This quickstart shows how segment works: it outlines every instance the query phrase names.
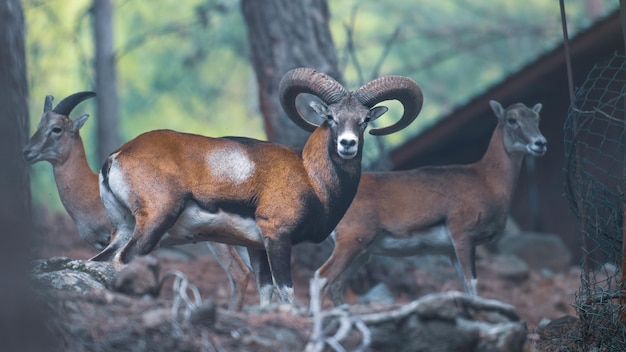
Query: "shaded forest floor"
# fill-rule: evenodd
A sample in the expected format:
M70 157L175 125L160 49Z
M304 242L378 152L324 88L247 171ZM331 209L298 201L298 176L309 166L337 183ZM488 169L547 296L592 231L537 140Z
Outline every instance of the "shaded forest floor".
M580 284L580 270L573 266L568 272L547 275L532 271L528 279L518 282L500 278L493 269L493 262L488 258L484 258L476 264L480 278L478 290L482 297L496 299L514 306L522 320L526 321L530 338L538 341L537 346L541 345L540 337L535 332L543 319L557 320L566 316L576 316L576 312L572 306ZM201 245L196 248L186 247L180 251L162 251L158 255L161 267L161 278L166 270L175 269L183 272L191 283L198 287L202 299L210 299L220 308L224 309L228 306L229 290L227 277L211 255ZM49 258L55 256L65 256L75 259L87 259L96 253L78 235L70 220L65 216L58 215L50 218L49 224L38 227L39 245L35 252L36 258ZM411 269L402 275L409 275L419 283L420 289L410 294L406 292L392 292L398 304L409 302L427 293L460 289L460 285L451 266L446 275L439 275L416 269ZM125 301L117 306L118 310L104 313L95 308L77 307L75 309L91 319L102 319L100 326L104 328L113 321L109 315L134 315L131 301ZM294 266L295 292L299 305L306 307L309 301L308 285L313 272ZM245 299L244 315L258 307L258 297L254 282L250 282ZM166 284L161 291L159 302L171 300L174 296L172 286ZM346 296L347 303L353 304L358 303L358 297L349 291ZM123 320L133 325L132 319L121 320L113 318L116 328ZM140 315L143 308L136 306L136 314ZM276 345L273 350L278 351L285 350ZM171 345L171 349L182 347ZM325 306L331 306L326 299ZM75 300L76 296L66 297ZM110 299L106 304L112 304ZM298 323L294 317L294 324ZM143 302L138 304L150 304Z

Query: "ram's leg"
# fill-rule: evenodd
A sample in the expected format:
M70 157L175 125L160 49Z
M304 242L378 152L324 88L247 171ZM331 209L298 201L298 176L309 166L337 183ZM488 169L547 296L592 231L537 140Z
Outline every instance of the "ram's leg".
M119 232L117 229L113 229L111 236L111 240L109 244L96 255L89 259L91 261L108 261L112 259L117 252L123 245L126 241L121 240L124 236L119 234ZM132 233L132 229L128 236L129 238Z
M133 215L127 204L120 200L113 192L108 185L108 181L104 183L100 174L100 195L107 214L112 224L112 228L109 244L101 251L89 260L96 261L110 261L114 259L125 244L131 239L135 226L135 220Z
M124 222L118 222L111 235L111 241L102 251L90 259L93 261L111 261L116 269L116 270L120 270L125 263L120 260L120 254L124 247L131 241L134 230L134 221L130 221ZM133 219L130 214L126 219Z
M277 292L280 301L284 303L293 303L294 289L291 274L291 242L288 236L284 235L285 236L279 236L278 239L271 239L267 238L264 240L268 260L271 273Z
M476 259L476 246L468 240L465 246L464 251L465 256L460 260L465 260L466 262L464 265L470 269L465 272L467 290L472 296L477 296L477 282ZM468 283L467 278L471 276L471 278Z
M454 254L450 255L451 260L463 285L464 291L474 296L477 296L477 276L475 262L475 243L471 240L472 234L465 231L462 231L460 227L450 226L449 231L454 244Z
M233 268L238 268L233 271L233 277L236 285L235 292L239 292L238 296L232 297L229 303L229 309L237 311L242 311L244 297L246 293L250 278L252 274L250 267L248 255L244 247L234 246L228 246L236 265L233 265ZM245 256L247 260L243 260Z
M243 300L247 287L251 273L249 268L242 259L236 247L216 242L206 242L206 245L215 257L218 263L225 272L229 280L230 290L229 310L237 311L241 311L243 304Z
M318 282L314 286L320 290L319 297L323 302L323 294L327 293L335 306L343 304L344 300L343 298L346 280L359 268L367 261L369 257L364 246L359 245L351 246L347 243L343 243L339 240L335 245L333 252L327 261L315 272L315 280L321 280L321 286Z
M146 206L134 212L135 220L135 227L131 238L121 250L118 257L121 262L125 264L138 255L145 255L151 252L157 245L164 235L175 223L183 209L181 205L177 206L175 202L164 199L160 202L156 202L159 206Z
M247 248L251 266L256 278L257 286L260 298L260 306L263 307L267 306L271 301L274 288L272 277L269 264L265 250L259 249Z
M369 223L348 219L349 221L341 222L335 231L335 246L330 258L316 271L316 278L325 279L326 283L321 294L328 294L335 307L344 303L344 293L346 280L352 276L369 258L369 248L376 236L375 228Z
M344 294L347 281L356 274L359 270L365 266L369 260L370 256L368 252L363 252L358 255L354 259L343 272L339 274L339 275L335 281L329 284L328 289L328 294L335 307L344 303Z

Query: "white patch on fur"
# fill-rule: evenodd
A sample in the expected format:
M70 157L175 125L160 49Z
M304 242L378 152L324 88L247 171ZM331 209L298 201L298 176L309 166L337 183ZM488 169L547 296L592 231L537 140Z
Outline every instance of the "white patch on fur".
M255 167L255 163L249 159L244 150L237 146L232 146L225 150L219 149L211 152L207 158L209 169L213 176L219 178L226 179L234 183L239 184L244 182L253 174Z
M292 287L286 286L282 286L277 289L277 293L281 303L291 303L293 302L294 288Z
M272 293L273 295L274 286L272 285L265 285L259 288L260 304L261 307L266 307L271 303Z
M471 280L469 290L470 288L470 294L474 296L477 296L477 278L472 278Z
M337 231L335 230L333 230L329 236L330 238L333 242L333 244L336 243L336 239Z
M116 159L117 153L112 156L112 162L108 174L108 188L103 184L102 173L99 177L101 198L107 214L111 221L112 226L116 229L115 235L111 242L108 246L114 249L118 249L125 245L131 238L133 234L135 226L135 219L130 210L131 208L128 203L130 193L128 185L124 179L124 175ZM118 269L123 265L121 258L121 251L118 251L113 260L114 267Z
M237 214L226 212L220 209L216 212L210 212L200 207L194 202L190 201L186 206L174 225L168 231L161 241L165 241L169 238L191 242L213 240L219 241L220 238L228 238L228 242L246 244L255 243L262 247L263 241L261 233L254 219L247 217L243 217Z
M370 247L369 252L372 254L403 257L404 256L411 256L421 254L446 254L453 253L454 249L453 243L449 235L445 225L440 225L429 229L425 232L414 233L402 238L392 236L388 234L382 234L374 241Z
M120 224L125 224L129 222L129 211L130 207L127 202L128 202L130 191L127 183L124 179L124 175L119 166L119 164L115 158L118 154L113 154L110 158L112 159L110 168L108 172L108 187L103 184L102 174L99 175L100 189L100 195L108 215L110 218L114 227L118 227L118 232Z

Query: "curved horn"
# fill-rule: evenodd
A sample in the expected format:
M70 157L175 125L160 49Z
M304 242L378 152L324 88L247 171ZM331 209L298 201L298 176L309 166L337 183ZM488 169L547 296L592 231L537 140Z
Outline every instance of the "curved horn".
M44 108L43 112L45 113L49 111L51 111L52 107L53 97L52 95L48 95L45 97Z
M386 127L370 129L369 133L373 135L384 135L393 133L406 127L415 120L421 110L423 103L423 94L417 83L410 79L402 76L386 76L370 81L353 93L359 101L370 108L383 101L395 99L399 101L403 106L404 110L402 117L396 123Z
M282 78L279 85L279 98L284 111L291 120L301 128L311 133L319 126L306 120L298 113L295 100L297 96L302 93L308 93L316 96L328 105L339 101L347 92L345 88L337 81L331 77L325 74L310 68L297 68L289 71Z
M86 99L93 97L97 94L94 92L84 91L86 92L79 92L71 95L67 97L60 101L52 111L58 114L68 116L75 106Z

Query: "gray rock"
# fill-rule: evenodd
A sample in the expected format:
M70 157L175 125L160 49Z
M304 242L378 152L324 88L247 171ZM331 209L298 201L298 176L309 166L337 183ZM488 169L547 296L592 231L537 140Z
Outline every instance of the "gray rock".
M510 216L509 216L506 223L505 228L503 232L505 237L512 236L516 236L522 234L523 232L519 226L514 219Z
M168 323L171 323L172 319L172 312L170 308L157 308L155 309L149 310L142 314L141 319L142 324L147 328L155 329L161 325Z
M505 254L513 254L524 261L534 270L548 269L555 273L567 271L570 267L572 254L559 236L554 234L525 232L518 236L514 236L503 238L498 244L499 252Z
M499 242L505 240L505 241L509 238L518 236L523 233L519 226L514 219L510 216L508 216L506 224L502 234L501 234L493 241L487 243L483 246L477 247L477 250L481 248L488 250L488 252L494 253L498 251Z
M394 298L391 292L384 283L376 284L371 290L369 290L366 294L362 295L358 298L359 302L363 304L380 303L388 304L390 305L394 303Z
M194 325L198 325L207 327L211 327L215 325L216 320L217 316L217 308L212 300L207 300L193 310L190 316L190 323Z
M530 274L529 267L527 264L516 256L511 254L498 254L493 256L492 261L492 266L494 271L499 277L516 282L522 282L528 279Z
M157 296L160 286L159 274L160 268L159 261L153 256L147 255L145 256L138 256L120 270L114 277L111 283L110 288L115 291L126 294L140 297L146 295Z
M38 260L34 262L34 266L31 272L31 276L36 289L45 290L68 290L85 293L93 289L105 289L108 284L115 274L115 271L110 263L106 262L96 262L85 260L75 260L65 257L54 257L49 259Z

